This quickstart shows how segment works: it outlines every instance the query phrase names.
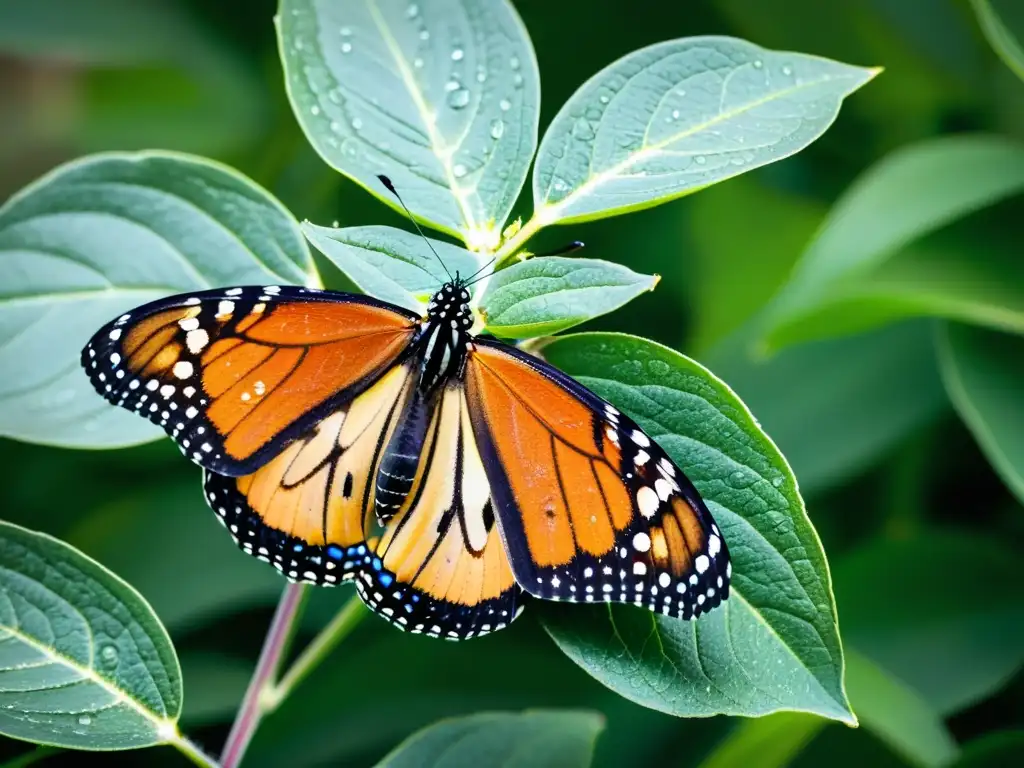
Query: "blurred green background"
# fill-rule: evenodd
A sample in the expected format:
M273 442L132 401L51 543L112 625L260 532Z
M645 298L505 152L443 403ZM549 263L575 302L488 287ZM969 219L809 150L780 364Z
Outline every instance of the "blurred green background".
M537 251L581 238L588 254L663 276L658 289L590 327L635 333L670 345L708 365L739 393L791 461L831 563L843 639L849 652L920 696L945 727L963 765L1024 764L1024 514L951 407L937 367L933 321L918 317L857 335L789 347L768 360L750 353L757 315L780 286L835 201L856 177L893 151L941 135L986 131L1024 142L1024 84L990 51L967 0L693 0L684 4L524 0L515 3L535 42L542 78L542 129L581 82L617 57L658 40L702 34L732 34L766 47L810 53L887 71L848 101L827 135L797 156L655 209L592 224L545 230L530 247ZM160 148L200 153L233 165L276 194L297 217L319 223L405 225L395 214L326 166L306 143L286 102L272 24L274 0L0 0L0 201L63 160L98 150ZM878 727L854 729L784 714L756 722L723 717L685 721L642 709L605 690L561 654L528 613L510 631L457 646L399 633L370 617L259 731L246 765L367 766L416 729L447 715L494 709L573 705L601 710L609 721L597 749L597 765L920 765L948 761L955 752L940 745L933 760L901 745L902 734L880 741ZM124 577L147 597L170 630L185 667L185 731L213 751L223 742L283 583L272 570L238 552L202 502L197 471L167 441L117 452L75 452L0 440L4 472L0 508L3 518L60 536ZM982 236L1024 259L1024 202L1013 197L938 232L966 254ZM318 591L303 621L307 638L349 597L349 588ZM105 756L108 765L184 764L170 749ZM5 739L0 756L13 758L27 747ZM79 756L58 754L48 764L75 764ZM1023 2L1001 2L1024 21ZM872 693L850 690L854 708ZM320 261L328 286L338 274Z

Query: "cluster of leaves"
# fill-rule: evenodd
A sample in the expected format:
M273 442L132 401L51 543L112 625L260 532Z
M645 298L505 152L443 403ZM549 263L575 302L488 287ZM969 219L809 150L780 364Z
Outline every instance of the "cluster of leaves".
M694 347L723 380L669 348L635 336L596 332L548 337L621 307L655 287L659 277L593 258L532 257L522 247L545 226L593 221L669 201L794 154L829 128L843 99L877 73L817 57L771 51L733 37L691 37L643 47L604 68L571 95L537 139L541 116L539 74L531 40L509 3L342 3L335 0L282 0L275 22L290 104L307 139L326 163L395 208L376 175L389 174L418 221L459 241L424 240L398 227L301 225L268 191L230 168L198 157L165 152L98 154L63 165L12 197L0 210L0 433L18 440L81 449L137 445L158 437L151 425L94 397L76 362L92 329L125 309L169 293L230 284L290 283L356 289L416 310L445 277L430 245L452 273L473 274L493 258L497 272L477 285L473 301L485 332L521 341L634 417L685 468L723 527L735 560L734 594L724 608L688 624L627 608L537 606L543 630L568 657L624 701L579 677L571 684L587 694L544 703L598 708L617 725L655 716L623 700L674 716L766 715L736 728L706 763L731 766L757 756L784 765L832 720L861 724L913 765L945 765L959 750L942 719L999 688L1023 660L1024 586L1005 547L987 538L918 530L902 541L876 541L846 556L833 572L847 645L844 662L828 565L801 497L853 475L942 411L945 390L1007 486L1024 501L1020 347L1019 268L1007 243L954 223L1017 192L1024 181L1023 145L997 136L970 135L930 140L891 153L852 184L829 213L740 180L692 198L695 243L714 257L699 305L735 288L756 244L758 279L725 313L703 312ZM0 732L23 739L71 748L120 749L167 743L202 765L214 764L177 729L185 687L193 724L219 722L236 708L249 671L238 659L202 650L177 654L170 638L223 613L272 601L282 587L275 574L235 552L202 509L198 485L174 486L156 505L151 479L127 495L118 477L119 502L78 523L71 510L61 541L8 523L0 530L1 628ZM271 679L256 707L274 714L259 731L248 762L306 764L380 748L361 739L370 714L402 709L418 695L410 680L517 665L532 669L501 702L536 706L538 690L565 671L520 626L489 640L429 650L428 670L395 665L371 677L375 690L337 696L365 668L390 667L416 641L389 630L371 645L349 638L344 659L326 654L362 617L359 606L316 595L303 623L320 634L281 679ZM549 710L469 716L436 724L383 759L383 765L433 765L492 756L523 765L588 765L604 721L591 711ZM983 28L1015 72L1024 69L1020 49L992 4L974 1ZM437 716L437 696L428 705L391 719L390 743ZM136 470L150 477L179 460L154 448L138 453ZM488 696L459 688L445 712L489 709ZM743 226L700 229L700 220L723 222L715 207L756 212ZM139 47L123 34L125 57L181 57L181 47ZM508 223L529 176L533 212ZM761 39L757 10L735 0L752 38ZM237 95L245 78L198 78ZM319 712L288 706L298 683ZM811 380L817 394L796 400L778 395ZM985 563L985 577L967 578L967 559ZM751 348L777 354L767 364L751 361ZM122 24L152 24L155 18L128 14ZM16 25L10 40L35 45ZM792 256L811 240L789 276ZM949 676L967 657L975 667ZM734 389L766 426L773 444ZM952 632L960 644L935 646ZM130 579L138 592L98 563ZM210 59L191 55L189 69ZM984 665L969 656L984 647Z

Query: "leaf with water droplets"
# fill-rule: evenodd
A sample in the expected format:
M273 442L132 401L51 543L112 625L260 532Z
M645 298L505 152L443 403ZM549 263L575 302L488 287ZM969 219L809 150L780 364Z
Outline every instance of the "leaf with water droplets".
M728 543L734 568L730 597L723 606L694 621L686 622L629 606L572 607L540 602L534 608L561 649L595 678L627 698L648 707L680 716L704 716L717 713L752 716L787 710L810 712L848 723L856 723L844 690L844 664L828 567L822 546L807 514L788 463L735 394L707 370L670 349L642 339L620 334L591 333L559 337L538 346L541 355L635 419L675 460L700 491Z
M79 362L82 347L98 327L125 310L169 294L231 284L314 283L318 281L308 248L292 216L269 194L232 169L201 159L175 153L99 154L61 166L10 199L0 210L0 434L28 441L79 447L115 447L153 440L163 433L145 419L110 405L94 393Z
M559 257L541 257L518 263L495 274L490 280L481 302L481 308L486 320L485 330L497 336L521 339L553 334L613 311L644 292L653 290L659 277L639 274L623 266L602 260Z
M182 702L181 672L170 638L148 604L132 587L94 561L59 540L0 521L0 733L19 739L80 749L108 750L137 748L177 740L177 722Z
M476 255L460 247L434 239L428 241L416 234L385 226L369 226L337 229L318 226L307 222L302 225L306 237L363 291L371 296L418 312L423 311L425 300L449 279L448 274L469 277L481 267Z
M278 19L279 41L289 95L298 120L315 148L328 163L398 209L397 201L376 179L377 174L389 175L414 215L423 222L463 239L470 247L494 247L526 177L536 147L539 110L539 77L530 38L508 0L408 2L404 0L282 0Z
M855 67L808 55L770 51L736 38L708 36L664 42L636 51L608 66L585 83L560 110L541 141L533 181L534 201L538 216L545 224L601 218L658 204L796 153L821 135L836 118L842 99L869 81L879 70Z

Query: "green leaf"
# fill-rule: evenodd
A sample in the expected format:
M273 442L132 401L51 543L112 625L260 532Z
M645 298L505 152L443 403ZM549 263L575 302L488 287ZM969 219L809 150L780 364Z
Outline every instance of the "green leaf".
M604 718L598 713L562 711L529 711L522 713L484 713L440 722L416 734L400 745L378 764L379 768L468 768L481 765L500 765L509 768L587 768L591 764L595 742L604 727Z
M947 765L956 758L958 750L955 742L936 711L913 690L849 646L846 655L848 688L851 702L864 727L869 729L912 764L929 768Z
M658 204L796 153L820 136L834 122L842 99L869 81L880 70L859 68L808 55L766 50L737 38L708 36L681 39L652 45L621 58L588 80L558 112L540 144L533 183L535 213L545 225L601 218Z
M818 537L808 518L788 464L737 397L704 368L673 351L643 339L617 334L579 334L553 339L540 349L544 357L631 416L665 448L701 492L729 544L734 566L731 595L724 606L695 621L685 622L626 606L588 608L553 604L538 605L546 627L564 652L604 684L637 703L675 715L698 716L723 713L751 716L786 710L809 712L855 724L843 688L843 658L826 560Z
M491 278L481 303L486 330L498 336L513 338L527 338L553 334L617 309L644 292L653 290L660 277L637 274L626 267L602 260L559 257L539 257L520 262L498 272Z
M0 210L0 434L34 442L77 447L117 447L155 439L161 432L147 421L104 402L93 390L79 364L80 351L92 333L103 323L127 309L169 294L221 285L256 283L316 283L311 257L295 221L279 203L245 177L221 165L189 156L163 153L101 154L61 166L11 198Z
M239 550L205 502L198 473L191 482L154 482L146 492L128 495L93 511L67 533L65 538L88 555L104 563L129 580L149 602L168 628L174 633L195 629L223 616L257 606L272 605L286 584L274 569ZM140 546L140 542L158 542L160 546Z
M1024 50L1022 46L1019 33L1024 31L1024 15L1021 11L1019 4L1012 4L1007 1L1001 3L988 0L969 0L978 20L981 29L992 48L1011 71L1024 81ZM1008 19L1009 23L1004 22L1004 16Z
M773 348L814 338L859 331L906 315L923 314L957 318L1008 329L1024 330L1024 294L1019 290L1024 274L1016 248L1001 248L972 232L967 243L949 239L914 243L923 236L1024 189L1024 146L995 136L969 135L930 140L890 154L856 181L836 205L796 267L791 280L773 300L765 342Z
M425 3L313 0L282 0L278 20L280 50L292 107L309 140L325 161L400 211L396 199L376 180L376 174L388 174L414 214L423 221L465 240L472 247L496 247L504 223L522 187L536 146L539 111L539 77L530 38L510 3L503 0L479 0L470 4L453 0Z
M896 541L876 541L848 555L834 565L836 595L842 614L846 642L907 684L941 714L952 714L986 697L1003 686L1024 662L1024 581L1013 546L971 532L951 530L943 532L927 532Z
M458 246L432 239L428 243L417 234L386 226L371 226L337 229L322 227L306 222L301 226L307 238L364 292L379 299L416 311L422 311L427 298L449 279L447 273L471 276L481 265L474 254Z
M803 713L781 712L759 718L741 721L707 758L699 764L699 768L735 768L739 766L755 765L759 768L785 768L828 723L826 719Z
M108 750L133 748L168 742L177 738L177 721L182 701L181 673L170 638L149 606L131 586L95 562L55 538L0 521L0 725L1 733L15 738L80 749Z
M770 359L756 358L749 353L758 327L753 322L711 350L703 361L741 397L786 456L806 496L834 486L870 466L921 427L936 420L948 405L933 352L931 324L917 319L855 336L816 341L785 348Z
M1024 338L957 324L945 324L937 330L936 344L944 382L951 401L993 467L1011 491L1024 503L1024 398L1020 395L1024 389Z

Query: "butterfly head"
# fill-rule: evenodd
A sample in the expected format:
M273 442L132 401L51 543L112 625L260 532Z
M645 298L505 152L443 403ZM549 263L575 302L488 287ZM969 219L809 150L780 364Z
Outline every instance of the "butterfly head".
M451 327L452 329L468 332L474 321L472 311L469 306L470 294L462 281L457 276L455 280L447 282L432 297L427 308L428 321Z

